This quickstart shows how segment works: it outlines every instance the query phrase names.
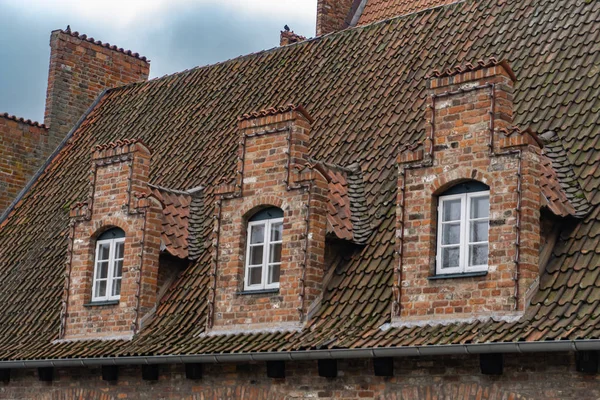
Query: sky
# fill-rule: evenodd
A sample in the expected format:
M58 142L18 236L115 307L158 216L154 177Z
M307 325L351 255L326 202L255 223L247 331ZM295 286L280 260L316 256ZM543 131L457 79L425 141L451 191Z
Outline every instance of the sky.
M42 122L44 110L50 49L49 45L50 31L65 28L70 24L72 30L141 54L151 60L151 78L173 73L197 66L211 64L246 54L278 46L280 32L286 24L296 33L308 37L315 36L316 0L0 0L0 113L6 112L17 116Z

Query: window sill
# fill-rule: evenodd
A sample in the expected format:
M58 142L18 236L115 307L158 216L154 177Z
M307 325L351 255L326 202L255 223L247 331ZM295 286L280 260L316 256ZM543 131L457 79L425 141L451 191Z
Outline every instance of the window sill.
M89 307L104 306L117 305L119 304L119 300L111 300L109 301L100 301L92 302L85 304L84 303L84 307Z
M237 291L236 295L253 295L268 294L279 293L279 289L264 289L262 290L249 290L238 292Z
M477 272L462 273L448 274L443 274L431 276L426 279L430 280L453 279L459 278L463 278L480 277L485 276L489 273L486 271L481 271Z

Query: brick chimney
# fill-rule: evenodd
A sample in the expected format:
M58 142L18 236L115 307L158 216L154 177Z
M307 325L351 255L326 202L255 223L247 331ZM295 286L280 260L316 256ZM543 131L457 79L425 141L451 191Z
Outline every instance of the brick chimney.
M292 31L289 31L286 25L286 29L280 33L280 46L285 46L287 45L297 43L306 40L306 37L299 35Z
M318 0L317 9L316 36L319 36L345 29L349 26L354 13L360 1L354 0Z
M68 29L52 31L50 42L51 51L44 124L49 128L50 137L49 144L52 151L73 127L101 92L105 89L147 80L149 73L149 62L146 58L139 55L93 39Z
M535 286L539 274L540 212L539 168L541 143L534 133L512 127L514 75L507 63L492 60L436 73L429 82L430 101L427 119L428 132L425 141L404 147L399 157L399 185L397 214L398 262L394 284L394 317L397 322L437 322L450 319L515 316L524 311L528 291ZM478 240L472 239L469 228L479 216L468 211L473 192L484 193L487 185L489 193L489 207L476 212L488 220L486 232L478 230L484 225L476 225ZM460 227L460 256L445 264L441 260L442 246L458 245L458 234L447 233L448 241L440 242L442 221L455 221L446 226ZM450 193L453 202L461 201L465 210L439 221L443 209L439 198ZM487 235L486 263L471 263L471 252ZM454 251L459 252L457 247L445 247Z

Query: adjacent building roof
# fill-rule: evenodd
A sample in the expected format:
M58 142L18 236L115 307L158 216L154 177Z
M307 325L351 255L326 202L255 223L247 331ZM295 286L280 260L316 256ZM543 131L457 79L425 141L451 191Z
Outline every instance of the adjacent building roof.
M0 229L0 356L1 360L270 351L474 343L600 338L600 169L599 91L600 87L600 3L583 0L469 0L356 28L150 81L108 91L55 159L19 203ZM102 341L51 343L58 335L66 256L69 205L86 198L91 147L130 136L140 138L154 150L150 175L153 185L183 190L203 185L206 209L210 211L215 186L233 181L236 167L237 117L248 111L291 103L303 104L313 118L310 157L341 166L359 165L363 176L368 218L374 231L364 245L337 265L323 295L322 304L302 331L222 336L204 336L211 257L208 251L197 252L198 258L175 282L158 305L155 316L132 341ZM480 321L384 329L390 321L395 239L396 157L399 147L425 137L426 74L494 56L508 61L518 79L515 85L515 123L539 133L555 131L582 195L592 210L581 220L575 220L564 230L525 317L518 321ZM210 230L205 228L202 243L209 240Z

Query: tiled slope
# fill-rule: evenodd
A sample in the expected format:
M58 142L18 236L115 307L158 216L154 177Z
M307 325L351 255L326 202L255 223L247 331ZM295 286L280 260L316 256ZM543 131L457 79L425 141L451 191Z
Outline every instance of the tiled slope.
M368 0L359 19L358 25L363 25L391 18L421 11L436 7L451 4L462 0Z
M600 132L598 122L600 75L600 3L581 0L505 0L473 0L339 33L108 92L48 170L33 187L0 232L0 359L143 354L162 354L453 343L599 337L600 287L600 171L597 160L600 154ZM187 269L162 300L153 321L131 342L86 342L48 345L57 336L66 252L69 204L85 198L91 146L120 138L142 138L154 151L151 173L153 184L183 190L202 185L206 188L206 209L211 210L213 187L234 177L237 140L236 117L244 113L287 103L303 104L315 119L310 150L313 158L344 166L359 162L365 181L365 191L374 230L366 245L358 253L336 261L334 274L324 294L323 305L303 332L211 337L203 336L210 255L206 252ZM552 129L560 136L587 198L595 208L584 221L563 234L526 319L517 323L481 322L449 326L378 329L389 320L392 281L396 184L395 152L402 145L424 136L426 88L425 75L436 68L440 69L493 56L508 60L519 80L516 84L516 124L541 132Z

